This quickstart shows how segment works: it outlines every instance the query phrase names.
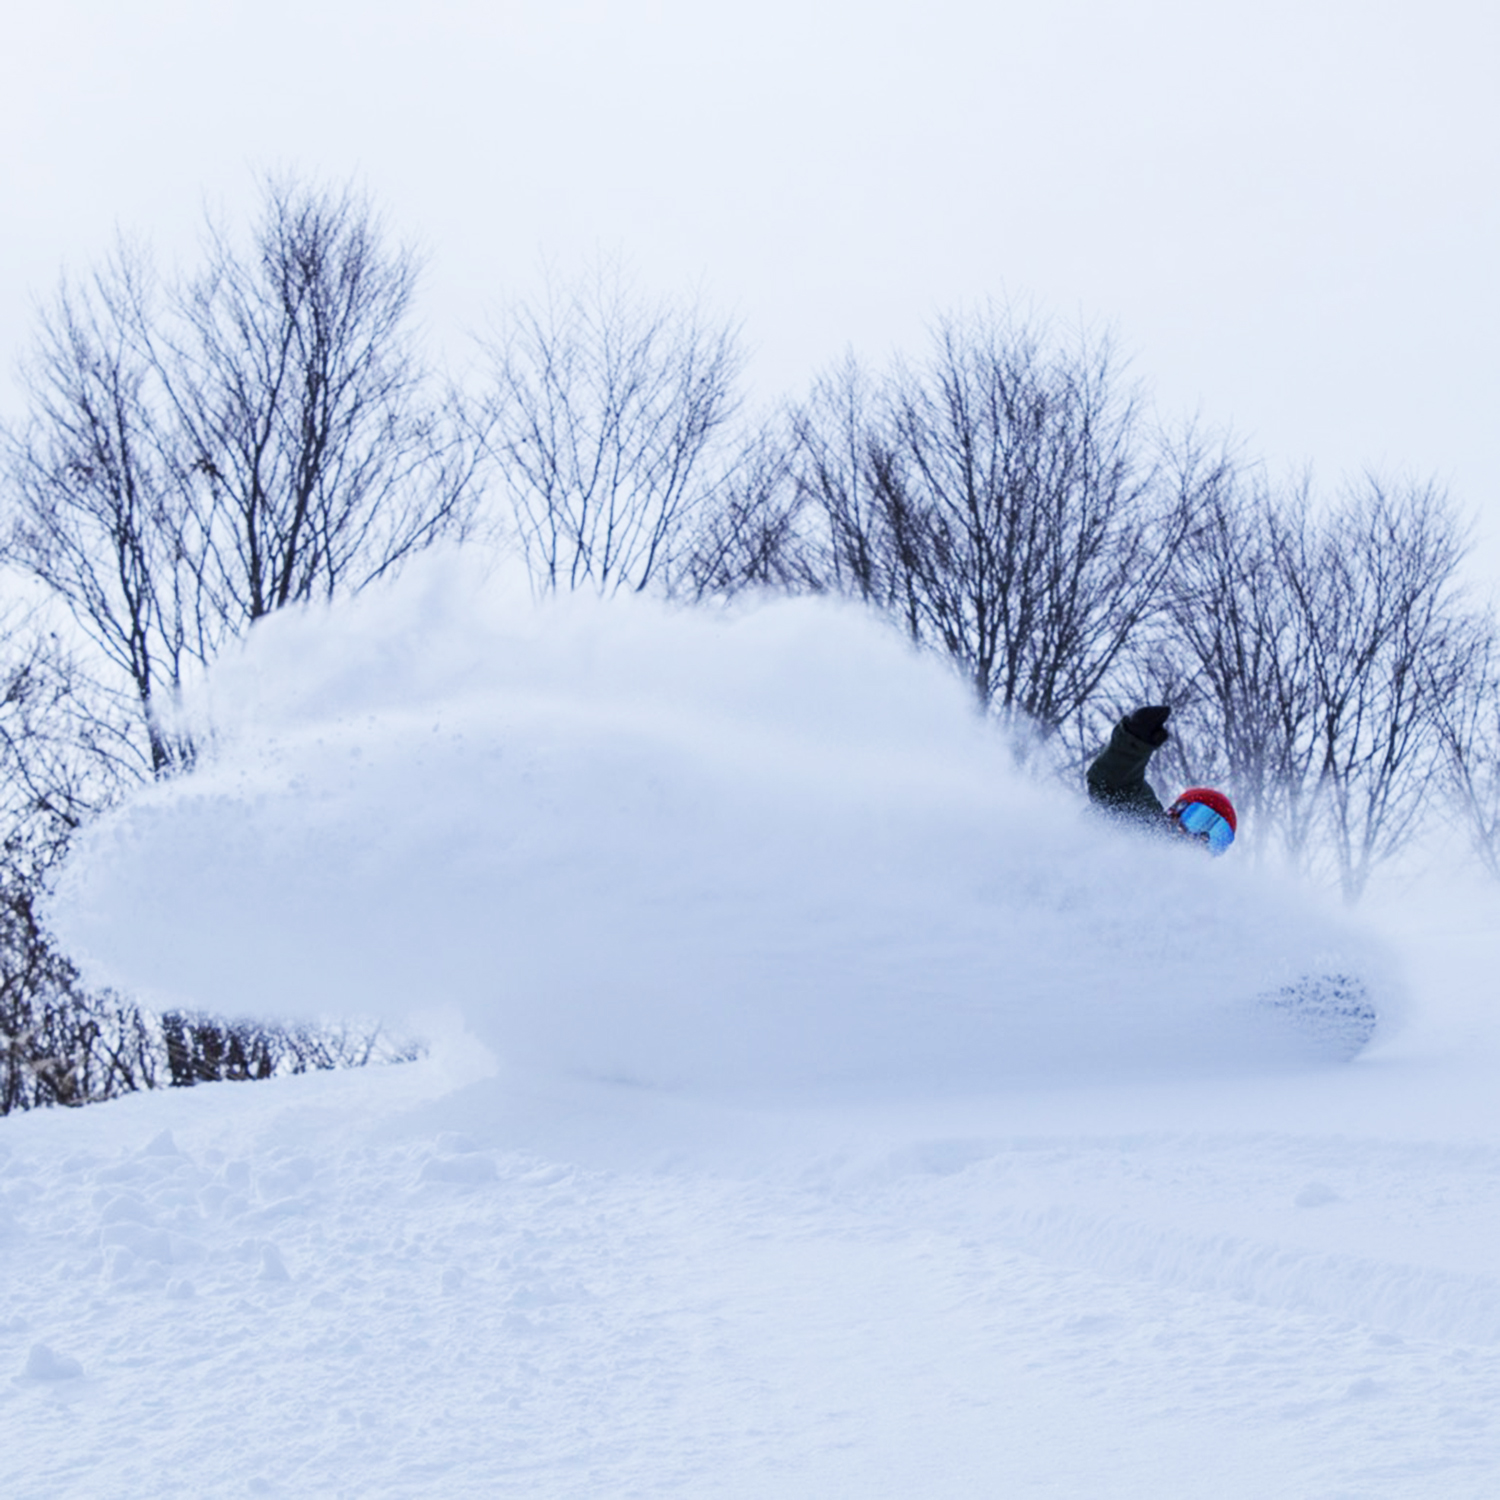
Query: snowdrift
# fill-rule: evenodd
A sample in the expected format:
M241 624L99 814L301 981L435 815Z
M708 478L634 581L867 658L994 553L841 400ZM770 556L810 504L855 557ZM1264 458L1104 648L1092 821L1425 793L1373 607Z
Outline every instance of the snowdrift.
M523 581L465 558L434 558L356 603L273 617L217 668L189 711L214 748L195 776L146 792L94 830L78 849L54 918L91 973L153 999L233 1014L410 1014L456 1002L471 1029L510 1065L653 1086L724 1090L965 1089L1020 1079L1285 1067L1319 1061L1327 1051L1277 1005L1255 1003L1319 973L1352 979L1388 1011L1392 988L1366 937L1310 900L1238 865L1115 829L1066 790L1029 781L941 663L918 656L859 608L820 601L782 601L723 612L577 597L534 602Z

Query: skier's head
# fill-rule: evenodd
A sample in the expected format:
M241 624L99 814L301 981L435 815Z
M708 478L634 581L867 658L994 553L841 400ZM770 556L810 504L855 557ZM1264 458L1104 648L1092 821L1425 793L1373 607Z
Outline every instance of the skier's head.
M1211 788L1193 787L1183 791L1168 810L1168 816L1175 831L1206 845L1212 854L1219 855L1225 852L1233 842L1237 831L1237 821L1234 808L1225 795Z

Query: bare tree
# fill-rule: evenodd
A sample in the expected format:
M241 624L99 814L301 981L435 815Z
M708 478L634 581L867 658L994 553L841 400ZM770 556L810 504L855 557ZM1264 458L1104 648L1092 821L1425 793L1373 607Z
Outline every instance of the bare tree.
M1470 669L1458 690L1440 702L1441 728L1445 757L1444 789L1452 793L1462 811L1473 851L1488 874L1500 880L1500 646L1491 616L1479 616L1472 625L1478 638L1470 655Z
M794 477L800 494L821 514L827 540L815 563L827 588L854 597L878 609L889 610L894 590L883 510L872 479L870 450L880 423L881 390L850 353L836 370L815 383L809 400L793 413ZM904 622L909 633L917 627L910 617Z
M1404 849L1418 830L1426 793L1442 770L1444 746L1463 763L1474 798L1482 798L1471 730L1483 712L1473 690L1491 638L1488 622L1467 608L1457 579L1466 544L1446 500L1432 485L1390 487L1370 478L1331 507L1318 507L1307 481L1280 495L1229 476L1181 553L1171 580L1171 608L1142 679L1179 707L1170 759L1188 779L1219 781L1230 787L1248 829L1262 848L1277 840L1294 865L1328 867L1349 901L1359 897L1374 870Z
M391 248L370 205L347 189L337 194L272 180L249 254L242 254L222 228L211 227L206 267L176 293L175 318L159 336L140 328L178 432L191 534L205 538L203 580L218 614L234 632L286 604L356 592L443 534L461 529L473 498L474 461L449 413L425 394L431 378L417 357L409 324L418 266L410 249Z
M494 389L487 412L486 442L511 503L516 532L535 581L546 589L591 588L602 594L669 587L715 484L710 449L738 408L734 388L742 364L731 329L709 325L697 310L648 305L636 299L618 270L605 267L569 293L551 287L543 305L512 308L493 347Z
M1305 523L1306 485L1283 500L1220 458L1205 489L1200 521L1179 551L1167 582L1168 614L1150 643L1148 670L1137 679L1148 697L1157 694L1175 705L1174 736L1165 758L1184 779L1230 785L1251 847L1265 848L1274 835L1295 863L1304 857L1312 830L1309 803L1316 750L1317 694L1304 622L1281 566L1297 549L1292 539Z
M0 881L0 1116L20 1109L94 1102L156 1084L159 1050L150 1018L128 999L106 992L94 994L83 989L73 965L59 953L36 919L34 887L5 875Z
M163 723L161 699L176 696L190 662L203 661L217 641L213 618L204 608L202 537L191 537L178 480L182 465L173 433L162 417L149 350L142 347L137 330L156 313L150 274L139 254L125 244L84 289L64 285L52 310L43 314L38 343L24 374L31 401L30 423L21 436L7 436L6 455L12 502L7 551L61 600L139 708L147 770L158 775L185 759L188 751Z
M139 780L142 770L128 717L108 712L110 706L53 636L24 617L0 628L0 649L5 655L0 671L0 868L3 878L34 886L44 886L81 824L115 800L121 788Z
M124 245L84 288L63 286L26 371L31 420L7 445L13 512L8 554L55 592L134 695L156 776L191 762L192 742L167 727L184 675L268 612L292 603L356 592L440 536L463 528L475 495L475 460L445 402L432 399L408 331L416 267L409 251L388 249L379 222L363 199L288 182L269 182L249 254L211 225L204 270L162 289L143 254Z
M1122 386L1108 342L1081 338L1073 349L1050 343L1041 330L992 315L940 324L931 361L921 370L903 366L873 389L852 365L822 386L800 417L802 482L827 515L832 577L897 620L914 641L937 648L958 664L982 707L1053 737L1097 695L1142 625L1160 607L1161 586L1178 544L1193 523L1198 495L1151 452L1134 399Z
M85 1103L151 1084L155 1055L148 1019L132 1002L112 994L85 991L76 972L43 930L35 910L78 826L112 799L121 783L140 776L127 726L98 718L92 695L57 640L38 627L35 617L13 606L0 623L0 916L0 1114L40 1105Z
M1424 791L1438 779L1443 745L1444 706L1460 693L1482 643L1477 620L1465 608L1458 577L1467 544L1444 495L1430 484L1389 487L1369 477L1312 536L1303 530L1283 539L1281 565L1305 629L1317 695L1315 796L1345 897L1356 899L1374 869L1408 843L1420 816Z
M768 426L747 442L735 462L728 467L708 503L700 508L680 565L673 571L672 592L693 600L726 599L749 590L794 594L822 592L828 585L825 574L827 550L805 489L797 484L792 456L793 444L776 426Z

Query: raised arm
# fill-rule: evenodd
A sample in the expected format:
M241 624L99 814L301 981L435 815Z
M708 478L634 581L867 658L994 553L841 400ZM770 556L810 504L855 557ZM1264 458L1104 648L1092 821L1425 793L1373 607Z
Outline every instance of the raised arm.
M1169 705L1139 707L1115 726L1108 743L1090 765L1087 772L1089 797L1097 804L1109 810L1146 820L1163 817L1165 808L1146 780L1145 772L1152 754L1170 738L1164 723L1171 713Z

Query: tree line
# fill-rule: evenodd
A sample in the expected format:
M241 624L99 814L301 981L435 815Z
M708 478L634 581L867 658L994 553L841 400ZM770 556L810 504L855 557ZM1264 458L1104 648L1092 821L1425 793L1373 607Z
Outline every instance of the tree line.
M1073 782L1123 711L1145 700L1174 704L1174 739L1160 760L1176 780L1226 785L1242 813L1243 843L1254 858L1272 855L1358 899L1374 874L1424 834L1465 832L1482 866L1500 878L1500 659L1493 617L1464 580L1470 529L1438 484L1366 474L1326 494L1305 477L1278 484L1225 438L1155 420L1106 336L1067 334L990 309L940 320L925 358L873 370L850 358L757 426L741 421L727 334L665 308L649 314L594 282L546 324L524 308L501 349L502 373L481 425L490 470L540 588L643 589L698 603L754 592L827 594L861 600L917 645L947 660L1023 759ZM651 538L628 550L616 538Z
M858 600L950 665L1025 762L1073 778L1121 711L1146 699L1174 704L1173 776L1224 784L1241 810L1245 846L1337 883L1349 900L1432 823L1433 807L1451 808L1483 866L1500 879L1500 653L1491 616L1465 590L1466 527L1439 485L1366 475L1330 494L1305 479L1280 484L1221 437L1157 420L1108 339L987 308L941 319L924 355L873 368L851 357L765 417L746 412L737 330L692 307L650 301L613 266L506 310L483 341L480 373L461 390L423 361L413 313L420 265L356 191L269 180L247 233L210 222L196 266L167 276L144 248L125 240L85 277L61 282L21 369L25 414L1 434L7 602L0 614L0 1041L9 1071L0 1109L102 1096L130 1088L365 1060L391 1048L376 1036L147 1014L120 997L88 995L35 916L77 829L142 781L189 773L200 748L175 709L184 682L269 612L357 594L438 540L499 539L523 556L537 589L651 593L707 605L751 592L829 594Z

